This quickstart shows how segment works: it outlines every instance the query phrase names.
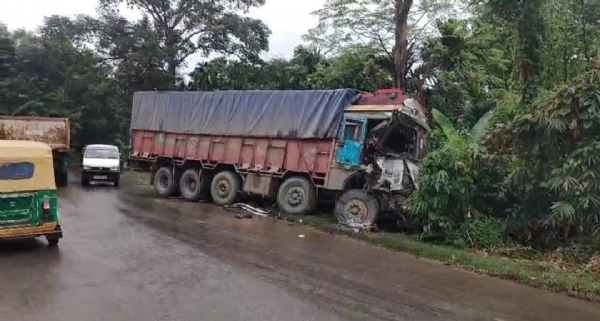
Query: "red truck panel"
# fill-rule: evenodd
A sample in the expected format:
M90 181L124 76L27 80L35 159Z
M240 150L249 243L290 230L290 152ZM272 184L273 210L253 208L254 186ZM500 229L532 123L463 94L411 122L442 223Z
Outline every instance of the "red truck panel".
M334 153L336 141L332 138L324 139L255 138L251 137L200 135L193 135L136 130L132 130L132 157L153 160L159 157L165 157L183 160L198 160L205 164L213 164L222 163L234 165L241 171L260 171L276 173L283 173L287 171L306 172L315 177L324 178L328 172Z
M70 127L68 118L40 117L18 116L0 116L0 139L11 140L27 140L41 142L49 144L55 150L61 152L67 152L70 147Z

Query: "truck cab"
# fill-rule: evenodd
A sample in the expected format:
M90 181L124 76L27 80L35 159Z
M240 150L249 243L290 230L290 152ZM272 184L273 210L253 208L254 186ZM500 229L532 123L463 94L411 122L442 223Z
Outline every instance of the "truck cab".
M339 185L341 178L345 178L341 186L330 188L342 190L337 200L335 213L339 222L348 225L365 227L374 223L379 212L383 210L401 211L408 196L417 187L418 159L424 156L424 138L429 129L425 111L415 99L405 96L399 90L382 90L372 94L363 94L357 103L346 108L339 138L333 166Z

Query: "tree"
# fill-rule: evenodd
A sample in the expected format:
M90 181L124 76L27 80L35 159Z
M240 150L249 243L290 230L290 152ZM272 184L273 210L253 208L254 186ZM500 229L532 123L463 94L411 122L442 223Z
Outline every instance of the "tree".
M189 56L198 52L206 56L216 53L236 56L243 60L256 62L261 52L268 49L268 38L270 31L261 21L239 15L248 12L249 8L257 7L264 4L264 0L241 0L229 1L225 0L209 1L187 0L170 0L166 1L150 0L99 0L106 22L118 20L120 24L103 26L118 38L141 30L145 33L151 47L165 64L165 72L173 89L176 84L178 70ZM124 3L141 11L144 19L133 25L114 15L118 12L118 5ZM118 49L111 52L116 58L120 58Z
M369 45L380 50L383 56L387 56L391 63L386 63L397 87L405 88L409 72L414 66L415 43L428 28L428 24L425 20L431 20L444 15L453 9L456 1L448 0L432 0L420 1L418 6L413 6L413 0L397 0L393 1L371 0L328 0L322 9L313 12L319 19L319 25L305 34L304 39L328 53L336 54L348 45Z

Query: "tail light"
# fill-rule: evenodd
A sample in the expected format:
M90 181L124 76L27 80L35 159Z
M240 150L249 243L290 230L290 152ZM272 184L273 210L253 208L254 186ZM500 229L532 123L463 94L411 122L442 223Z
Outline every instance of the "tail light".
M44 214L50 214L50 199L47 198L43 200L43 210Z

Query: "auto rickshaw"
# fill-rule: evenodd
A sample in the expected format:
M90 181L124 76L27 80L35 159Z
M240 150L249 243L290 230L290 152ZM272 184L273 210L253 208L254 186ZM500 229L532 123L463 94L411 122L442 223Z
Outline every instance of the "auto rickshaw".
M58 195L55 183L52 150L50 146L44 143L30 141L8 140L0 140L0 240L32 238L45 236L50 247L57 246L59 239L63 237L58 209Z

